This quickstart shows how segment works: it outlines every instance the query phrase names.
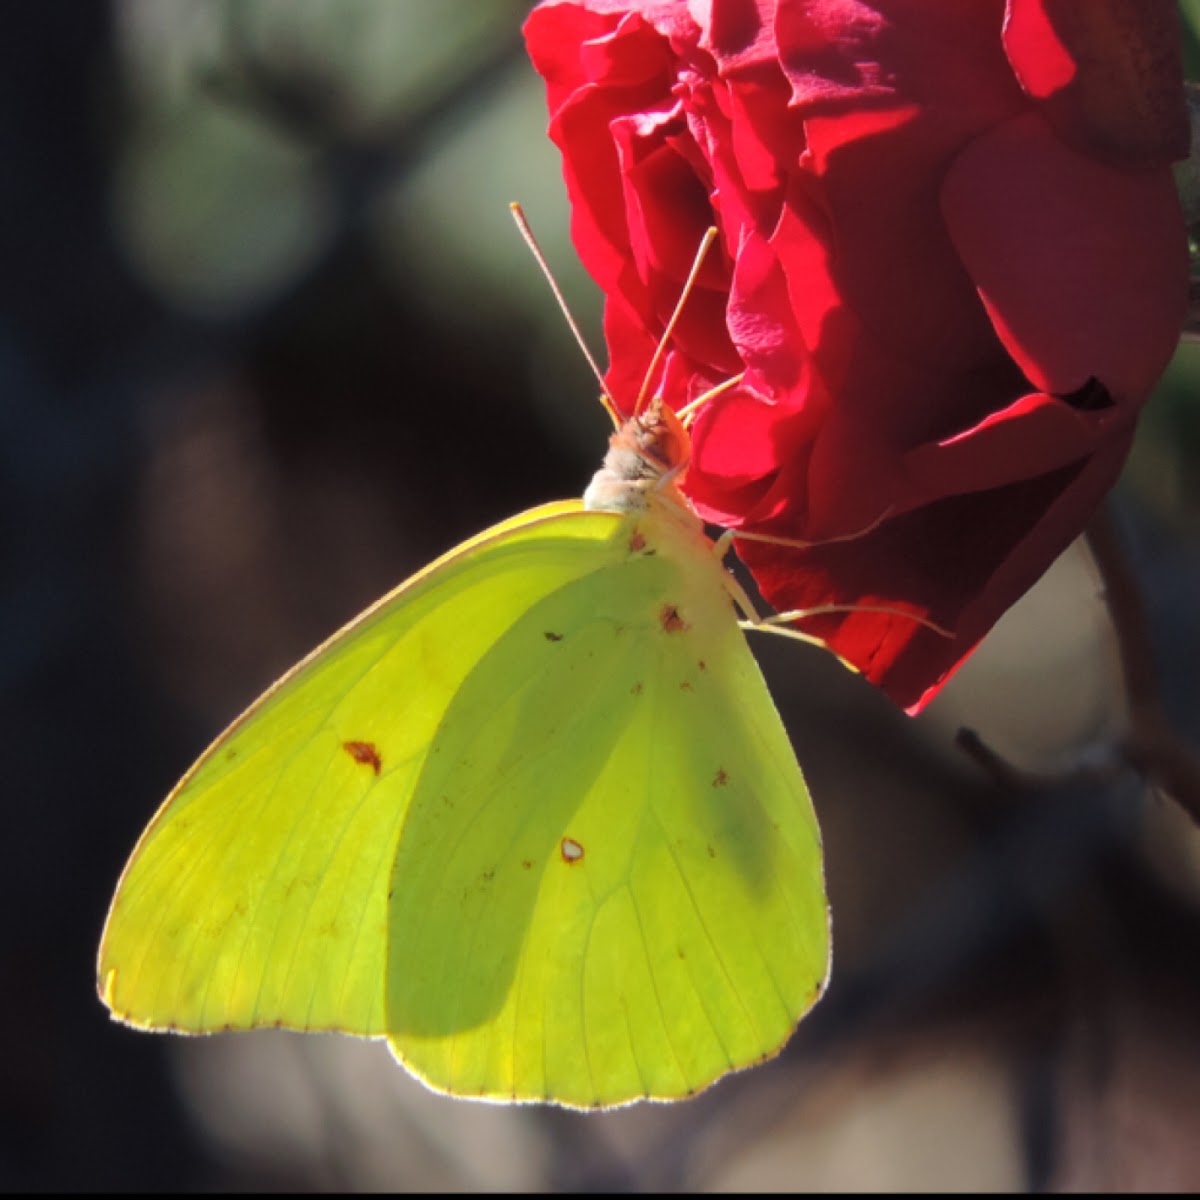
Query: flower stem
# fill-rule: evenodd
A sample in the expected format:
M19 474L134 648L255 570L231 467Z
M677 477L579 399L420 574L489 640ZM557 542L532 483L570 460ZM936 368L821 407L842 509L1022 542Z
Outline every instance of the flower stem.
M1116 633L1130 714L1130 728L1122 748L1125 759L1147 779L1167 792L1200 826L1200 757L1171 727L1163 707L1140 589L1118 538L1108 506L1103 506L1090 522L1085 535L1105 586L1106 599Z
M990 748L973 729L960 729L956 744L1000 785L1011 790L1037 790L1088 777L1105 780L1124 767L1133 769L1153 786L1169 794L1200 827L1200 755L1171 727L1164 709L1140 590L1118 537L1107 505L1094 515L1084 534L1104 585L1105 596L1118 645L1129 715L1129 728L1125 737L1100 759L1093 753L1064 774L1048 776L1021 770Z

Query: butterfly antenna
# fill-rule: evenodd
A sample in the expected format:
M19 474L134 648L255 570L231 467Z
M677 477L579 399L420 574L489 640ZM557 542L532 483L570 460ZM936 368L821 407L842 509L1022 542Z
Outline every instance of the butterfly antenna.
M641 412L648 392L669 342L707 254L719 231L714 227L709 227L701 241L691 268L671 317L659 341L646 373L633 410L635 416Z
M590 351L575 319L536 239L520 204L512 201L510 210L517 227L545 277L564 317L577 343L600 386L602 403L614 424L618 429L622 423L604 381L603 375Z

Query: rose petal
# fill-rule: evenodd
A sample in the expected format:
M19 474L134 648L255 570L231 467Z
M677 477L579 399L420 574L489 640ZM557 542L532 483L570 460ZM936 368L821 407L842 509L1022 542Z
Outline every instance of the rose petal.
M624 411L632 409L702 228L712 221L721 232L652 385L676 408L745 368L741 386L716 397L696 416L686 491L699 513L735 528L821 543L808 551L747 541L739 548L768 599L780 608L835 603L857 611L814 618L810 627L902 704L917 707L1078 532L1119 471L1139 408L1175 343L1187 274L1180 218L1162 157L1178 143L1177 31L1154 0L915 0L577 0L539 7L527 27L540 47L583 260L606 291L611 388ZM951 640L896 610L926 615L955 634ZM1113 163L1155 163L1154 170L1114 170Z
M1183 77L1178 30L1179 16L1175 0L1009 0L1002 39L1014 71L1029 95L1042 102L1041 109L1059 137L1085 154L1124 168L1163 166L1187 156L1190 134L1182 83Z
M955 246L978 289L1000 337L1036 389L1062 395L1075 391L1094 375L1116 398L1140 403L1163 370L1177 342L1187 302L1187 264L1182 220L1170 172L1124 172L1086 157L1062 144L1041 117L1031 112L1007 122L970 142L949 170L942 191L942 208Z

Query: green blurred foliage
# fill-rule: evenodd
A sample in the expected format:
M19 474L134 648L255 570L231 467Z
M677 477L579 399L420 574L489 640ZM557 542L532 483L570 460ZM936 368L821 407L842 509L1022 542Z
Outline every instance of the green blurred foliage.
M1200 2L1196 0L1179 0L1183 38L1183 61L1185 77L1192 82L1200 78Z
M398 293L416 299L433 314L466 325L493 322L498 309L526 323L532 352L550 355L567 380L582 379L579 357L562 336L563 322L510 218L508 201L523 203L561 285L598 352L600 299L571 247L559 156L542 133L547 121L543 85L525 62L518 30L528 5L522 0L254 0L173 0L121 0L118 30L128 119L112 196L115 226L132 266L163 301L204 319L243 320L296 288L348 230L366 239ZM578 425L560 399L533 390L549 420L570 430Z

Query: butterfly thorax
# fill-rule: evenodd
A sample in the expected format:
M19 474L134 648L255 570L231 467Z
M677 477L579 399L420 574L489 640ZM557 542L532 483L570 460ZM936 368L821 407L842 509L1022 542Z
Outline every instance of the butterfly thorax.
M585 508L595 511L640 512L663 504L693 515L677 485L687 468L690 455L690 438L681 421L660 399L654 398L645 410L626 421L612 437L602 467L596 472L583 497Z

